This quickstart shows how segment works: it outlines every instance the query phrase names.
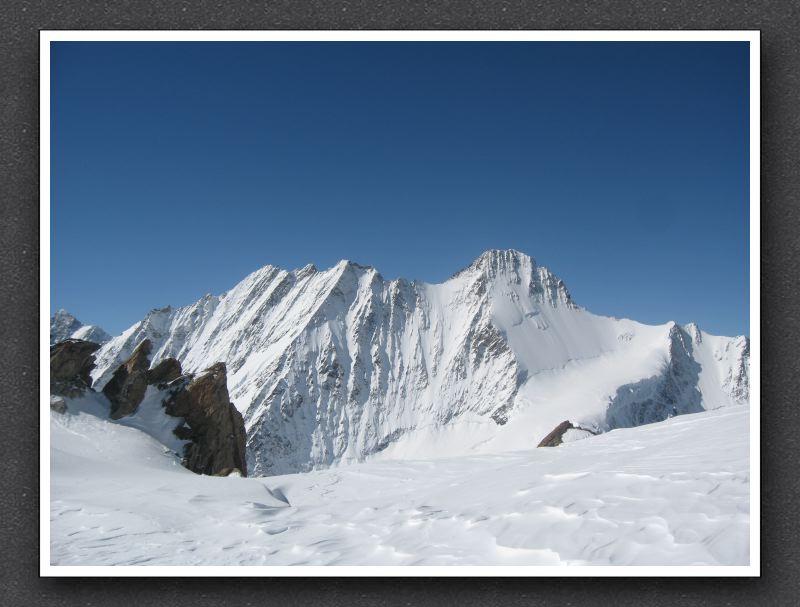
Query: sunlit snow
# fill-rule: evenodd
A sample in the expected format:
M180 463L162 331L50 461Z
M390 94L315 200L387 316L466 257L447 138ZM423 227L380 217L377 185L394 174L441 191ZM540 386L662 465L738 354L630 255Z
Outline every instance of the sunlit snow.
M699 368L698 376L677 378L692 385L685 412L747 403L747 339L711 336L692 325L682 328L672 322L651 326L629 320L594 315L573 302L563 282L529 256L514 250L486 251L468 267L441 284L384 279L375 268L344 261L323 272L310 265L291 272L270 266L258 269L221 296L209 295L186 307L157 309L98 350L94 386L99 389L145 337L153 342L153 363L175 356L187 371L197 372L220 360L227 364L230 398L243 414L248 435L248 469L259 475L285 474L375 458L421 458L523 449L536 444L563 420L600 431L665 418L622 403L608 420L609 406L621 387L638 383L643 393L658 389L657 380L670 374L671 348L685 336L689 360ZM646 420L631 418L640 412Z
M573 302L563 282L524 253L498 250L485 253L441 285L385 279L374 268L344 261L323 272L310 265L291 272L266 265L220 296L208 295L188 307L157 309L98 349L93 388L99 390L144 338L153 342L153 363L176 357L185 371L196 372L224 360L230 394L246 425L249 478L197 476L179 465L183 443L171 432L178 421L165 415L158 390L149 388L136 414L116 422L108 419L109 404L99 391L66 401L67 414L51 413L51 560L58 565L210 564L214 565L746 565L749 557L749 341L744 337L715 337L690 324L647 325L630 320L594 315ZM573 424L557 447L536 448L537 444L565 420Z
M565 564L622 565L747 565L749 537L748 406L734 407L673 418L662 423L617 430L550 448L425 460L377 461L306 473L263 478L221 478L196 475L181 467L175 454L142 430L98 417L105 405L102 395L90 395L80 402L68 399L68 414L51 413L51 560L54 565L214 564L219 565L561 565Z

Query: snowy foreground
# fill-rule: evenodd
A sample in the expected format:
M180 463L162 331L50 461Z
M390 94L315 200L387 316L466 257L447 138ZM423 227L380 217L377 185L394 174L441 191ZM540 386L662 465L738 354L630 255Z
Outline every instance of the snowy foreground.
M553 448L416 461L379 461L307 473L261 478L220 478L195 475L181 467L173 452L139 429L103 419L101 410L89 400L65 415L51 413L51 562L55 565L557 565L747 565L749 549L749 407L741 406L676 417L660 423L620 430Z

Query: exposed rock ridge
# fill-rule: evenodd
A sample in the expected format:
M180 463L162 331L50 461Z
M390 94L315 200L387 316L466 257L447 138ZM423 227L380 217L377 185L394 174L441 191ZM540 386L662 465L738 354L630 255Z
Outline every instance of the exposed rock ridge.
M728 373L723 381L723 388L736 402L743 403L749 402L749 397L750 341L748 337L744 336L739 336L733 344L728 344L728 349L732 348L738 351L738 355L736 355Z
M103 393L109 400L111 404L111 418L116 420L134 413L143 399L148 385L148 372L150 365L149 357L152 347L150 340L144 340L137 346L129 359L117 368L111 379L102 389Z
M660 374L619 388L616 395L609 404L606 416L607 429L636 426L661 421L676 415L703 411L702 396L697 386L701 367L693 357L693 341L689 333L675 323L669 331L669 356Z
M100 347L98 343L74 339L67 339L50 346L50 392L55 395L73 397L80 395L85 390L90 388L92 383L91 372L95 365L95 358L94 354Z
M563 305L574 310L578 307L574 302L564 282L543 266L539 266L533 258L526 254L513 249L501 250L493 249L483 253L468 267L455 274L453 278L467 274L482 274L487 281L491 281L500 276L511 276L519 283L527 285L530 296L544 303L554 306Z
M248 473L245 452L246 435L242 416L230 401L226 381L226 368L224 363L217 363L189 381L183 388L172 393L164 402L168 415L183 418L188 428L182 427L179 435L193 441L185 447L183 464L194 472L211 475L238 470L244 477Z
M167 414L180 419L176 424L175 435L190 442L184 446L183 465L196 473L213 475L236 470L243 476L247 473L244 423L241 415L231 402L228 394L226 367L224 363L217 363L196 376L191 374L183 375L180 363L174 358L165 358L150 370L149 355L153 347L149 340L143 340L134 350L130 358L118 367L103 390L111 405L111 418L116 419L135 414L145 395L148 386L155 386L163 391L163 405Z
M565 441L565 436L572 429L589 436L598 434L594 431L574 424L567 420L562 422L541 440L537 447L555 447L560 445Z

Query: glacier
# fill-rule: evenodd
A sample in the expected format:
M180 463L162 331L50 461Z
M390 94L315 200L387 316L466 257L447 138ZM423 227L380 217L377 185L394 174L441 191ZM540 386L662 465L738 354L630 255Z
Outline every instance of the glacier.
M344 260L322 272L312 265L289 271L269 265L257 270L222 295L208 295L185 307L155 309L121 334L108 340L97 353L93 385L98 391L144 338L153 343L152 365L170 356L178 359L185 370L195 373L218 361L227 363L229 396L246 419L248 468L253 475L275 476L369 461L433 458L529 450L564 419L599 433L665 420L675 416L747 404L749 397L749 340L745 337L714 337L692 324L651 325L593 314L575 303L562 280L526 254L513 250L490 250L442 284L384 279L375 268Z

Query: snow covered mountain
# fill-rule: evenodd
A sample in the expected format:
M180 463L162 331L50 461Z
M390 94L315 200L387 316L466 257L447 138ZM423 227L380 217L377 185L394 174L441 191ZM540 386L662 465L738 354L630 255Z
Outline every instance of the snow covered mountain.
M749 402L749 339L711 336L692 324L683 327L673 323L656 326L591 314L573 302L563 282L522 252L492 250L481 255L471 265L440 285L384 279L374 268L344 261L323 272L310 265L292 272L266 265L220 296L208 295L187 307L157 309L97 351L94 388L101 389L116 368L145 337L153 342L152 363L175 356L187 371L199 371L220 360L227 364L230 397L243 414L248 432L248 467L253 475L285 474L365 459L433 457L531 448L564 419L597 431L640 425L679 415Z
M110 340L111 336L102 329L93 325L85 325L64 309L60 309L51 317L50 332L50 345L64 340L69 338L80 339L97 343L102 344Z

